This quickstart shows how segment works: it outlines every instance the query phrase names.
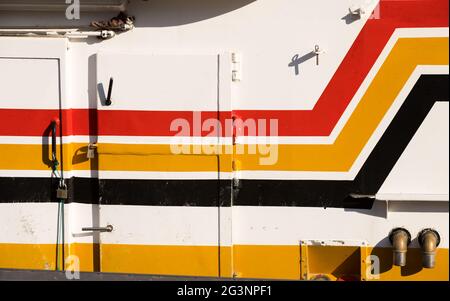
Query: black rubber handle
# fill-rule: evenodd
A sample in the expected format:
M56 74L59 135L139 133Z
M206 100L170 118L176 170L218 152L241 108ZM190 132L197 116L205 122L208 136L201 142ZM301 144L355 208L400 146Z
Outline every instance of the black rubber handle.
M55 169L58 164L58 163L56 155L56 141L57 123L56 121L52 121L51 124L51 131L52 139L51 137L52 143L52 161Z
M52 121L51 127L52 137L52 159L53 161L56 160L56 125L56 121Z
M114 81L112 77L111 76L109 83L107 97L105 101L105 105L110 106L112 102L111 101L111 97L113 86L113 81Z

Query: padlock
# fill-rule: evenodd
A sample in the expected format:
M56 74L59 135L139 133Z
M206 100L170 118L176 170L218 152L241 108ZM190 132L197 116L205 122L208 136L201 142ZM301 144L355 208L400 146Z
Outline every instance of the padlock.
M56 195L57 199L67 199L68 197L68 190L66 185L65 185L61 187L58 187L56 191Z
M94 158L95 156L95 150L91 148L88 148L87 154L87 158L90 159Z
M89 159L93 159L95 156L95 151L97 147L97 145L95 144L90 143L88 146L87 154L87 158Z

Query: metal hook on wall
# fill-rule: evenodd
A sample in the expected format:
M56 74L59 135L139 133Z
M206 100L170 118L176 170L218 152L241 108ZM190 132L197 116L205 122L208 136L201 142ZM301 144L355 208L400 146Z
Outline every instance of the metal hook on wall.
M112 104L111 97L112 92L113 84L114 81L112 77L111 77L109 81L108 91L107 96L105 100L105 104L106 106L110 106Z

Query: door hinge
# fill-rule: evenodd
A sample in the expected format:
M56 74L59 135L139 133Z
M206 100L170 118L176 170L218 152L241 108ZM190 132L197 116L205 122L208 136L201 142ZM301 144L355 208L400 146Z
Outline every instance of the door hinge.
M241 60L241 54L237 53L233 53L231 54L232 68L232 81L234 82L238 82L242 80Z

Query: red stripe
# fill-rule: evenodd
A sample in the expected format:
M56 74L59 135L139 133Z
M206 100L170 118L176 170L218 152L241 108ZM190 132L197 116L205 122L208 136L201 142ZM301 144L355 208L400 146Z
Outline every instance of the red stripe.
M278 119L278 136L329 136L346 108L383 49L393 32L397 28L420 27L448 27L448 0L429 0L403 1L381 0L379 9L380 19L369 19L366 23L347 54L312 110L239 110L233 111L233 115L244 120L249 118L256 119ZM192 125L193 119L192 111L125 111L85 109L63 110L63 135L171 136L177 132L170 132L171 121L178 118L184 118ZM50 121L58 117L58 110L42 110L0 109L0 136L41 136L48 132ZM217 118L218 112L202 112L201 122L209 118ZM224 119L231 117L231 112L220 112L222 127L224 127ZM270 134L269 121L267 125L266 133ZM193 130L191 125L191 135L196 135ZM209 133L201 132L203 136Z
M71 109L62 111L63 131L63 136L74 135L94 135L135 136L174 136L178 131L170 131L170 126L173 121L179 118L187 120L190 126L190 136L200 136L195 131L194 125L200 131L202 136L208 135L212 130L201 131L201 127L204 121L211 118L215 120L220 119L222 128L225 129L225 119L231 119L231 112L198 112L200 115L197 122L194 122L194 112L188 111L134 111L112 110L111 111L90 109ZM59 119L59 110L14 109L0 109L0 136L48 136L50 133L50 124L52 120Z
M190 136L200 136L201 131L201 136L205 136L210 132L201 130L203 122L208 119L221 119L224 125L225 112L221 112L219 117L219 112L196 112L195 114L199 114L198 120L194 122L194 112L188 111L131 111L115 110L109 111L103 110L99 111L93 110L72 110L73 128L68 130L68 132L77 133L84 133L78 135L88 135L147 136L174 136L178 131L170 131L170 127L172 122L177 119L182 119L187 121L190 126ZM198 132L195 132L197 127Z
M354 42L352 46L312 110L288 110L266 111L256 111L240 110L233 113L243 120L248 118L279 119L279 136L329 136L351 100L360 86L396 28L425 27L448 27L448 0L395 1L389 0L385 1L381 0L379 11L380 19L369 19Z
M22 109L0 109L0 136L37 136L48 135L51 121L59 118L59 110L44 110Z

